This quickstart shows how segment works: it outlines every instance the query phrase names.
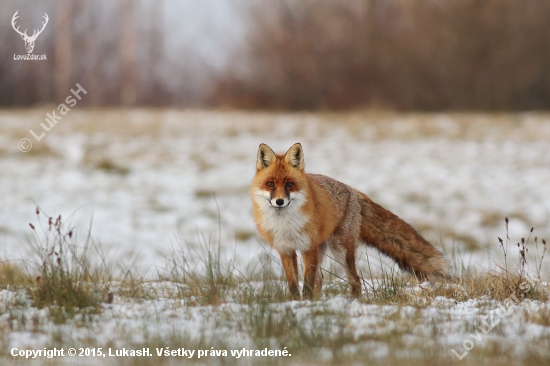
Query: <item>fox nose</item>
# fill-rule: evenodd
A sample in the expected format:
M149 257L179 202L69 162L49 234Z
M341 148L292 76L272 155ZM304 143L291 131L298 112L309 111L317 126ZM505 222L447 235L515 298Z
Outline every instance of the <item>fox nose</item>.
M277 198L276 203L278 206L282 206L284 204L284 200L282 199L278 199Z

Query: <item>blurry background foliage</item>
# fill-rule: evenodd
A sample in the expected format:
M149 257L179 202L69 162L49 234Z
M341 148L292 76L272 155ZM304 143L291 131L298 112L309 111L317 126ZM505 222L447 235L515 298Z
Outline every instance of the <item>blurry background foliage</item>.
M29 106L37 104L62 102L77 81L90 92L81 104L92 106L155 106L291 110L336 110L371 107L400 110L473 110L492 111L545 110L550 108L550 2L545 0L522 1L518 0L216 0L104 0L0 0L0 106ZM45 31L37 38L34 54L47 54L48 61L14 61L13 54L25 54L23 39L11 28L11 18L18 9L20 30L39 28L45 11L50 19Z

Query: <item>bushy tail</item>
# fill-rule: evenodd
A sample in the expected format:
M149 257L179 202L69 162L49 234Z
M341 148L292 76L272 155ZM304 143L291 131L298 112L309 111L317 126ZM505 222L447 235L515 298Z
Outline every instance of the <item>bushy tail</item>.
M356 190L361 206L362 221L360 235L360 239L369 245L375 247L383 253L396 261L401 269L409 272L423 279L434 276L449 278L449 267L447 262L440 251L422 237L414 228L392 213L372 201L362 193Z

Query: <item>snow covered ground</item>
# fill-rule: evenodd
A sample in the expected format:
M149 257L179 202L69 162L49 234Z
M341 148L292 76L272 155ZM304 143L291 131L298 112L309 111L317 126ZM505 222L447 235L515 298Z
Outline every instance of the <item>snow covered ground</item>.
M422 364L444 360L461 361L465 364L477 364L485 353L493 354L490 364L539 364L534 361L549 360L548 343L550 339L550 304L528 300L516 304L514 300L502 303L485 297L459 302L451 298L440 297L427 301L423 296L430 285L426 283L407 290L417 298L415 306L367 304L340 296L318 301L295 301L267 304L244 304L229 301L218 306L196 306L191 299L158 298L147 300L117 298L113 304L103 304L102 315L91 315L86 321L81 315L64 324L55 324L48 316L48 310L32 308L24 293L0 290L0 334L7 364L30 361L20 354L21 350L64 349L63 357L56 357L57 362L95 365L110 364L179 364L192 360L201 364L240 364L244 365L331 364L351 360L348 364L360 364L368 360L374 364ZM148 349L151 355L116 357L117 353ZM254 354L265 349L289 352L287 356L267 356ZM85 357L79 349L101 351L92 357ZM67 353L71 347L77 350L77 356L69 357ZM45 357L38 357L35 362L52 362ZM169 356L163 350L180 351ZM160 287L170 287L170 284L156 283Z
M486 267L502 259L497 237L505 237L504 218L509 216L512 245L527 236L531 227L539 238L550 238L550 115L529 114L497 115L355 113L351 114L274 114L161 110L73 110L37 143L28 130L40 135L49 108L26 111L0 111L0 252L9 259L25 258L30 221L36 223L35 204L51 216L69 217L80 232L85 233L93 218L92 235L113 258L128 258L132 252L139 257L139 265L145 269L162 266L174 247L185 241L189 246L198 243L200 236L217 243L219 232L218 210L221 217L222 246L230 257L235 255L244 266L266 250L259 244L252 218L249 186L254 173L257 148L262 141L277 151L286 151L295 141L304 144L306 171L329 175L365 192L374 200L409 222L437 246L461 256L467 262ZM31 152L23 153L17 149L18 140L27 137L34 144Z

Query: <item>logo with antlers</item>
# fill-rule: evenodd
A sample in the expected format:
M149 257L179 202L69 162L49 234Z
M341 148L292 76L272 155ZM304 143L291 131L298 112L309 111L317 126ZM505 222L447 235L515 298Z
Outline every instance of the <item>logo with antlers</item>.
M27 35L27 29L23 33L19 29L18 25L16 29L16 20L19 18L18 11L12 16L12 21L11 23L14 30L19 34L20 34L25 43L25 47L28 54L32 53L34 48L36 39L42 32L45 28L47 24L49 19L47 14L45 13L44 17L45 21L43 23L42 29L40 30L35 29L31 37Z

